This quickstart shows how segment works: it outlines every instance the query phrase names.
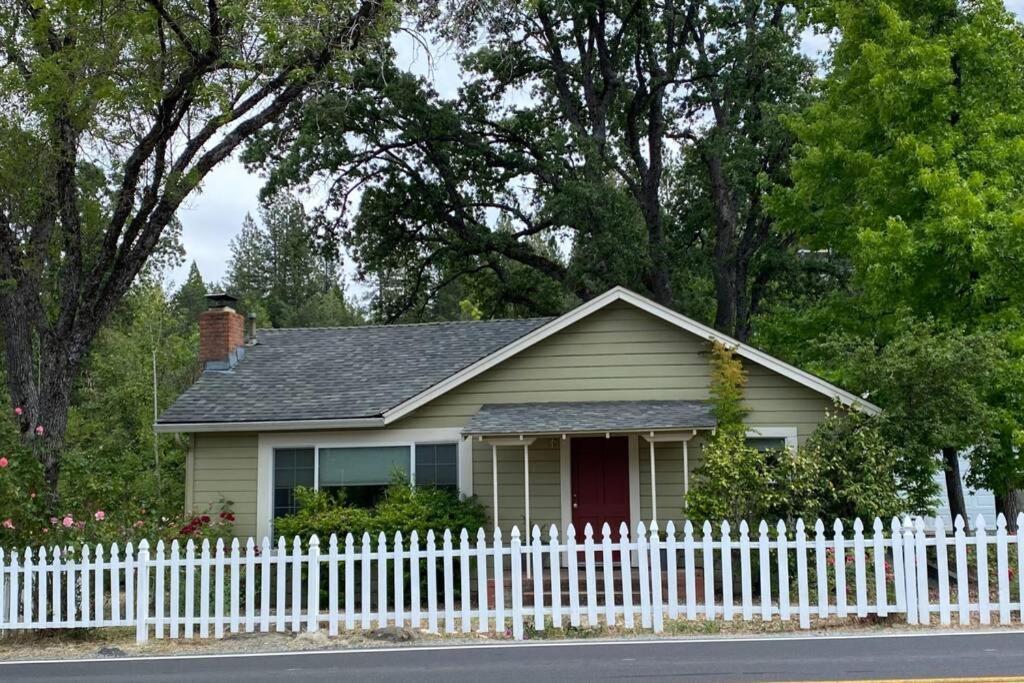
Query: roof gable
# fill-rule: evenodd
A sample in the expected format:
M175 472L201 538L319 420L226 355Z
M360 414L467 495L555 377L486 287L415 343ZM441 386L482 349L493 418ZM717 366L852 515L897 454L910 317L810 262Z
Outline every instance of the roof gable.
M718 341L734 349L737 355L782 376L819 394L848 406L855 406L871 414L881 412L877 406L822 379L784 362L764 352L722 334L709 327L622 287L617 287L544 324L505 347L450 376L424 392L384 412L384 424L390 424L409 415L424 405L464 384L518 354L555 335L576 323L617 302L624 302L697 337L706 341Z

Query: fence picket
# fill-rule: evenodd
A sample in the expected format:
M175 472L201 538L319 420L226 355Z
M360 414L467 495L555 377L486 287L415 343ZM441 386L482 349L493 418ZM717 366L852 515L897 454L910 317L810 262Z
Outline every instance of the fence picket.
M405 602L404 585L405 581L404 540L400 530L395 533L393 552L393 589L394 621L395 627L404 628L405 624Z
M414 529L410 535L409 563L410 567L410 626L415 629L420 629L422 622L422 603L420 593L420 563L421 557L418 532Z
M306 627L308 632L316 632L319 628L320 566L320 549L318 536L314 534L309 539L307 570L307 614Z
M917 624L919 620L919 612L917 598L916 563L916 554L911 522L908 516L904 521L903 541L904 561L906 610L907 622L911 624Z
M285 631L286 623L286 584L287 556L286 543L284 537L279 537L277 544L275 575L275 631L280 633Z
M951 624L949 585L948 560L948 551L945 526L943 518L937 517L935 523L936 563L939 594L939 619L941 624L947 626Z
M578 628L581 624L580 612L579 573L579 559L576 538L576 531L574 525L570 523L566 530L566 561L568 578L569 598L569 617L571 626Z
M827 549L823 522L820 518L815 521L815 549L816 587L818 610L818 617L823 620L829 616L829 599L827 569Z
M178 540L174 539L171 544L170 551L169 571L170 585L170 608L169 637L173 639L178 638L180 623L180 546ZM115 559L117 552L116 545L111 547L111 559ZM118 581L117 577L113 576L112 581ZM112 607L117 603L112 599Z
M805 526L802 519L798 518L796 523L795 540L795 550L797 561L798 607L798 618L800 627L805 629L810 628L810 620L808 586L807 551Z
M647 529L642 521L638 524L636 537L637 551L637 565L639 589L641 628L648 628L652 626L651 598L650 593L652 588L649 567L649 541L647 537ZM670 598L669 603L670 613L672 608Z
M58 546L54 548L50 567L51 571L52 599L51 604L52 620L56 627L64 623L61 618L62 596L62 581L61 550ZM3 573L3 553L0 549L0 623L4 620L3 595L4 588ZM120 608L118 614L120 615Z
M488 553L486 545L486 534L483 528L479 528L477 534L476 552L477 580L477 597L478 615L477 630L480 634L489 632L489 613L490 601L488 595L488 573L487 568Z
M352 533L347 533L345 538L344 563L345 572L344 577L345 604L344 609L345 629L350 631L354 629L355 625L355 561L354 538Z
M450 634L455 632L454 619L454 592L453 569L453 551L451 531L446 529L443 535L442 558L444 594L444 630Z
M200 613L199 632L200 638L207 638L209 634L210 581L211 561L210 544L208 539L204 539L201 546L200 569L200 589L199 593L200 603ZM137 590L141 593L142 589L142 581L140 572L140 583ZM139 563L141 568L143 564L140 557ZM140 543L140 554L142 549ZM283 539L282 542L282 552L283 550ZM141 597L139 603L141 604Z
M722 592L723 620L732 621L734 608L732 573L732 546L730 538L730 524L724 520L721 525L721 549Z
M856 611L858 617L866 617L868 613L867 608L866 554L863 531L864 526L859 517L854 520L854 556Z
M335 637L338 633L339 607L338 545L336 533L332 533L329 538L328 549L328 634Z
M361 541L361 550L359 559L361 576L359 612L360 616L360 625L363 630L369 630L371 625L372 602L371 595L372 584L371 579L371 560L370 537L368 532L364 532Z
M702 546L704 597L704 616L708 621L714 620L715 616L716 597L715 592L715 578L712 527L709 521L705 521L703 525Z
M887 616L888 610L887 571L889 566L885 549L883 524L880 518L876 517L873 524L873 558L874 562L876 613L881 617Z
M838 617L843 618L848 617L848 606L846 580L846 563L845 542L842 522L836 519L833 526L833 563L835 580L836 602L836 612Z
M895 603L897 612L906 612L905 580L903 562L902 535L900 531L902 526L898 518L893 517L890 528L891 530L891 540L893 563L894 583Z
M47 620L47 586L48 564L45 546L38 549L38 562L36 566L37 578L36 577L37 618L36 623L38 627L43 627ZM102 604L103 594L101 587L98 592L100 601Z
M83 545L81 553L80 576L81 585L79 599L81 619L81 625L86 626L91 624L92 619L91 600L91 565L90 558L91 552L88 545ZM26 555L24 567L26 571L26 575L23 580L23 588L31 582L27 571L31 563L30 555L26 549ZM31 606L26 597L23 607L25 624L30 621Z
M961 516L957 515L954 524L954 535L956 566L957 601L959 616L959 624L964 625L970 624L969 597L969 583L966 547L966 538L964 530L965 522Z
M255 556L256 548L254 539L250 537L246 540L245 561L245 632L251 632L255 631L255 591L256 583Z
M461 613L460 618L462 633L468 633L471 629L471 598L470 553L468 532L464 527L460 534L460 545L459 549L460 563L460 601Z
M743 621L749 621L753 618L752 585L750 553L749 526L746 521L742 520L739 527L740 535L739 539L740 547L742 615Z
M665 543L667 590L668 618L674 620L678 618L679 610L678 587L677 548L676 532L674 522L670 519L666 526Z
M605 523L602 528L602 554L604 589L605 611L606 624L610 626L616 624L616 608L614 594L613 561L611 531L609 524Z
M195 619L195 570L196 566L195 557L195 542L190 537L185 546L185 589L184 612L184 638L191 639L194 633ZM130 570L126 573L130 576L132 572ZM130 600L125 603L130 605Z
M139 544L138 561L138 575L136 615L136 640L140 643L148 642L149 572L149 545L147 540L143 539Z
M510 543L510 571L512 587L512 602L511 606L513 638L520 641L523 637L523 618L522 571L522 559L520 533L517 526L513 526Z
M664 605L662 595L661 546L659 535L659 528L656 521L652 521L650 527L649 543L650 553L650 568L652 584L652 628L655 633L663 632Z
M776 525L777 535L777 566L779 589L779 611L780 619L787 622L791 617L791 604L789 590L788 538L785 523L780 519Z
M695 553L692 523L688 519L684 524L684 553L685 575L686 607L686 618L691 621L696 618L696 578Z
M505 583L504 560L504 550L502 542L502 534L500 528L495 528L493 535L494 598L495 596L494 609L495 632L501 634L505 629L506 614L505 605Z
M11 563L9 569L9 588L8 623L11 628L19 628L19 565L18 560L19 554L17 549L13 549L11 553ZM69 572L69 582L72 581L73 572ZM71 597L75 594L73 590L67 591Z
M377 565L377 627L382 628L387 625L388 603L388 577L387 545L385 533L382 531L378 533L377 546L377 553L376 557Z
M770 570L770 541L768 535L768 525L763 519L759 525L758 550L759 554L760 596L761 617L763 621L770 621L772 617L772 598Z
M916 590L918 601L918 620L920 624L930 624L930 603L928 577L927 549L924 522L923 518L919 517L915 521L915 551L916 579L917 583Z
M240 590L241 586L240 575L241 560L240 551L240 544L238 538L234 538L231 542L230 556L229 560L230 578L230 629L231 633L238 633L240 630Z
M290 574L290 629L292 633L298 633L301 629L302 571L302 550L300 538L295 535L292 542L292 551L289 564Z
M553 627L557 629L562 628L561 586L560 553L559 535L556 526L552 524L549 530L549 552L551 599L551 610ZM627 560L624 564L629 564Z
M534 525L530 533L529 549L532 572L534 606L533 613L534 628L539 631L544 630L545 623L544 616L544 594L543 571L543 552L539 526Z
M976 565L978 588L978 608L980 623L984 625L990 624L991 620L988 568L988 558L987 554L988 542L984 517L979 513L975 521L976 559Z
M597 624L597 602L595 549L592 524L586 523L584 530L584 555L586 594L587 600L586 605L588 625L594 628Z
M214 560L215 587L214 590L214 620L215 638L222 638L224 634L224 594L225 572L226 559L223 540L218 538L216 545L216 550Z
M260 633L267 633L270 629L270 540L264 536L259 548L259 627Z
M1002 512L997 515L996 543L997 553L997 577L1000 624L1005 625L1010 623L1010 598L1008 556L1006 519Z
M427 562L426 566L427 574L427 595L428 605L427 609L428 619L428 632L433 633L438 633L437 602L437 554L435 536L433 530L428 530L426 541L426 550Z
M621 522L619 530L620 579L622 587L623 624L625 628L631 629L634 625L631 562L629 531L627 523Z

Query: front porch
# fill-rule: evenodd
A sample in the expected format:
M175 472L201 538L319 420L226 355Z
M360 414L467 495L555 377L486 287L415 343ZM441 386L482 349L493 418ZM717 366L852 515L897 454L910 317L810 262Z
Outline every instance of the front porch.
M597 539L607 522L617 536L621 523L635 530L639 522L683 522L683 502L689 486L691 472L700 464L702 444L717 424L704 401L603 401L597 402L496 404L482 406L462 431L472 451L472 491L487 508L491 523L507 534L513 526L526 530L538 525L546 532L553 524L563 535L572 523L581 542L585 525L590 524Z

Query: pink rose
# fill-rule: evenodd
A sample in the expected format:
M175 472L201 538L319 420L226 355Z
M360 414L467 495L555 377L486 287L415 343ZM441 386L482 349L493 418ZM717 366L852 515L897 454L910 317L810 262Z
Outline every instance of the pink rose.
M19 406L15 407L14 411L15 415L20 416L23 414L23 409Z
M141 520L137 520L133 525L133 527L138 528L142 527L145 523Z
M6 518L2 523L3 527L10 529L14 529L14 524L10 518Z
M70 528L74 523L73 519L69 514L62 519L62 525L66 528Z
M105 512L102 510L97 510L94 515L94 519L97 521L103 521L105 518Z
M42 425L38 425L35 429L35 434L38 436L42 436L44 433L44 428Z
M6 468L9 464L9 460L5 457L0 457L0 468Z

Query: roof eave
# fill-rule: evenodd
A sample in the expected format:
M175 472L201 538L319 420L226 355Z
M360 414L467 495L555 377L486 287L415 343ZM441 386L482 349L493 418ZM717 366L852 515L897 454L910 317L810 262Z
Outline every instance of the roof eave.
M385 423L383 417L362 417L360 418L351 418L316 420L257 421L225 422L180 422L154 423L154 430L158 433L212 433L266 431L295 431L337 429L376 428L383 427Z

